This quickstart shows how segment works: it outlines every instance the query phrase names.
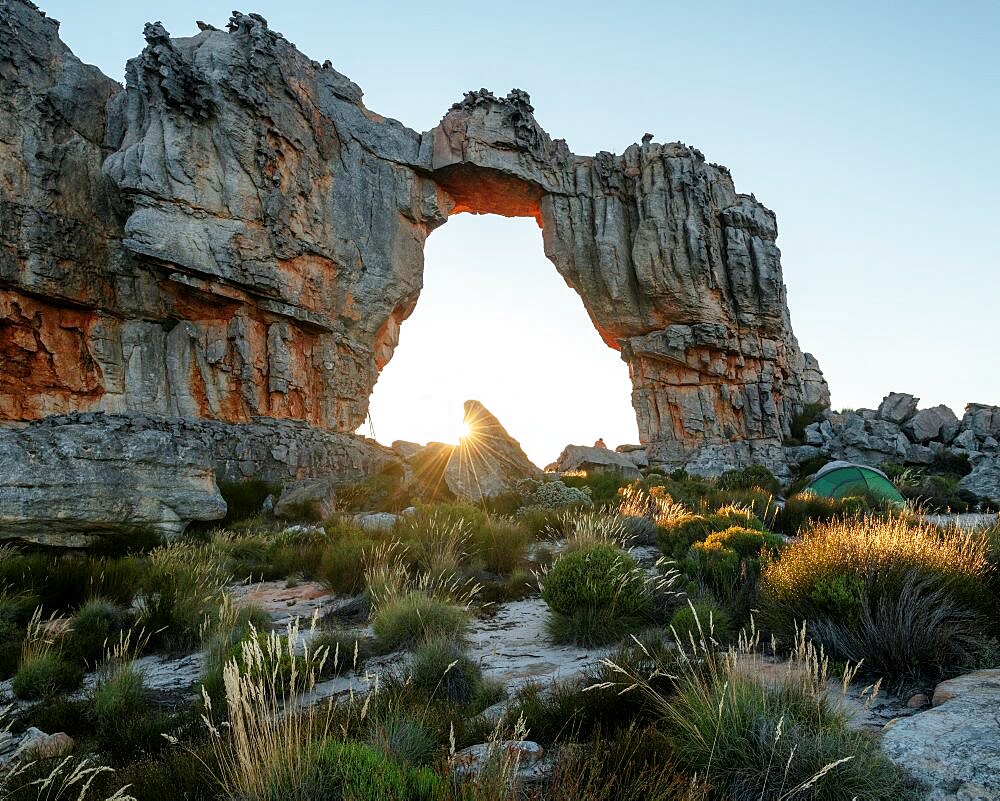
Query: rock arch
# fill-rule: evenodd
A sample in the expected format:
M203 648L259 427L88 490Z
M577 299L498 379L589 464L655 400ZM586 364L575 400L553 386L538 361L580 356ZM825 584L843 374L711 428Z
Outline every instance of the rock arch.
M639 429L652 460L708 472L752 461L783 465L780 441L802 404L829 398L818 364L797 346L788 315L773 214L753 197L737 193L729 172L682 143L656 144L648 136L619 155L578 156L539 128L527 93L469 92L430 133L417 133L364 107L361 89L329 65L312 62L257 15L234 13L225 32L204 24L194 37L171 38L159 23L146 26L146 49L128 64L125 89L75 58L58 38L57 25L25 0L0 6L0 60L13 66L0 74L0 103L14 133L0 145L0 357L0 420L30 420L71 411L133 412L242 423L278 417L341 433L354 431L364 418L371 389L398 341L400 325L414 308L422 285L424 243L430 231L461 211L534 217L542 227L546 255L581 297L598 332L628 362Z

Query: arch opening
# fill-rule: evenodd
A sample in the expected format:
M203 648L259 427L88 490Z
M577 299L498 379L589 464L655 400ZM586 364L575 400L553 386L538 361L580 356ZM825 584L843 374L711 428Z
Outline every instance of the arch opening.
M543 467L555 459L566 444L593 444L599 437L610 445L639 442L627 364L602 341L580 299L544 255L539 229L528 220L536 215L495 213L459 214L433 233L425 247L424 286L411 316L402 323L394 355L382 371L370 399L370 418L375 437L386 445L396 440L456 443L462 432L464 401L471 398L481 401L520 443L531 460ZM526 208L512 203L501 206L509 212Z

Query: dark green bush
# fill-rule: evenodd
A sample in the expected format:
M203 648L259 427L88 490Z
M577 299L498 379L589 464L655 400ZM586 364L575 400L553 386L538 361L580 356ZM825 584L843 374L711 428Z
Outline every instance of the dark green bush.
M66 638L64 649L67 657L93 666L105 656L106 644L113 641L118 634L127 627L130 620L126 611L112 603L101 599L92 599L83 605L72 618L70 631Z
M356 630L325 630L317 633L310 642L314 652L321 648L327 648L328 655L323 667L323 675L340 675L353 670L360 670L367 660L385 651L378 639L366 635Z
M801 412L792 417L790 428L791 437L786 441L789 444L801 444L805 438L805 429L810 425L823 419L823 414L828 408L825 404L814 403L812 404L805 404Z
M161 735L171 729L174 721L170 718L159 714L151 704L141 674L132 666L114 666L93 691L90 702L97 747L112 764L120 765L133 761L141 755L156 753L167 744Z
M780 484L771 471L760 465L752 465L742 469L726 471L717 480L718 487L724 490L740 490L759 489L775 495L780 492Z
M469 626L469 615L465 609L417 590L385 605L377 611L372 622L373 630L387 650L414 645L433 637L441 636L458 640L463 638Z
M935 681L976 665L987 644L986 634L995 601L990 586L991 569L984 542L956 530L940 530L927 524L917 525L901 519L860 518L832 522L812 527L801 540L784 547L780 558L764 567L758 604L760 622L790 642L796 635L796 627L806 620L810 636L834 658L857 662L864 660L865 669L894 682Z
M350 513L380 511L397 512L411 505L412 497L402 486L403 480L402 472L394 466L390 466L386 470L355 483L343 484L336 488L338 509Z
M325 584L332 592L355 595L364 589L364 568L366 555L376 546L378 540L371 536L362 532L340 530L331 535L324 545L315 572L316 578Z
M549 633L558 641L593 645L611 642L641 626L649 605L649 598L643 573L632 559L616 547L602 543L579 548L560 557L543 580L542 597L549 606Z
M794 536L809 525L862 514L870 510L872 506L868 499L858 496L850 496L842 498L829 498L807 491L789 497L776 519L775 528L788 535Z
M285 797L290 792L285 787L297 789L296 797L310 801L327 801L331 799L343 799L353 801L388 801L394 799L413 801L437 801L447 796L446 782L429 768L404 768L394 762L377 749L363 743L330 739L324 742L309 754L302 775L276 777L274 798Z
M133 556L109 559L75 555L52 555L40 552L10 554L0 560L0 586L10 591L34 596L47 611L70 612L92 597L101 597L123 606L130 605L141 582L142 562Z
M411 676L414 686L431 698L459 704L467 704L473 699L479 690L482 680L482 674L479 666L465 655L461 647L452 640L433 638L419 645L414 652L411 667Z
M723 531L710 534L704 541L693 545L683 563L685 572L697 580L741 619L747 615L755 601L762 560L776 555L784 543L780 536L753 529L732 527Z
M83 676L83 667L65 661L57 650L49 650L22 660L13 678L12 687L14 694L19 698L25 700L39 699L51 694L75 690L80 686Z
M430 766L439 747L436 738L422 720L422 716L408 712L391 712L387 714L373 715L367 738L368 744L376 748L388 757L406 765L421 766Z
M620 471L614 470L588 472L586 475L563 475L560 480L567 486L582 489L589 488L592 502L596 507L611 506L617 508L619 500L619 490L625 486L631 483L632 479L625 477Z

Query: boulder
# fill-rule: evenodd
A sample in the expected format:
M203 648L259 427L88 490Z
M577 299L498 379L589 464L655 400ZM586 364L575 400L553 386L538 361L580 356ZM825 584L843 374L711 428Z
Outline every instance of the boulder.
M464 405L464 419L468 432L458 445L431 443L406 457L413 470L412 486L417 493L437 492L443 486L456 497L475 502L508 492L516 491L519 483L528 478L536 479L542 477L542 471L530 461L517 442L506 430L495 416L477 400L467 400Z
M996 503L1000 501L1000 458L989 456L984 456L975 462L972 471L959 481L959 487L968 490L979 497L988 499Z
M628 478L639 478L640 474L635 462L627 455L603 448L575 445L568 445L562 452L557 460L546 468L546 472L569 473L584 473L617 472Z
M497 743L482 743L470 746L454 754L451 761L453 773L462 776L474 777L482 773L490 766L500 763L509 768L507 778L513 783L538 783L551 774L553 765L544 759L545 749L534 741L508 740Z
M209 454L199 443L186 441L165 431L136 429L120 421L108 420L99 426L68 421L60 425L33 424L23 428L0 427L0 539L15 539L53 546L85 547L102 535L126 535L141 529L156 532L169 539L178 536L191 521L210 521L224 517L227 507L217 487Z
M878 408L877 413L880 418L899 424L903 423L916 413L919 399L909 394L892 392L884 397Z
M982 404L970 403L966 407L961 423L961 431L971 431L981 439L991 436L996 437L1000 436L1000 407Z
M979 444L978 440L974 432L969 429L961 431L954 439L952 443L955 447L964 449L968 451L974 451L978 450Z
M386 532L391 531L400 518L400 516L389 512L376 512L364 514L355 515L353 519L355 523L365 530L373 532Z
M883 748L891 760L928 786L927 801L994 801L1000 797L1000 739L996 711L1000 703L1000 669L978 671L943 682L933 691L932 708L908 717L895 719L886 726L883 735Z
M324 520L332 516L336 510L336 492L334 479L330 477L292 480L285 483L282 487L281 493L274 507L274 515L279 518L292 520L305 519L313 519Z
M920 410L906 422L904 429L910 438L918 442L925 443L931 440L942 438L942 432L950 432L953 437L958 428L959 422L957 417L951 409L943 404L926 409Z

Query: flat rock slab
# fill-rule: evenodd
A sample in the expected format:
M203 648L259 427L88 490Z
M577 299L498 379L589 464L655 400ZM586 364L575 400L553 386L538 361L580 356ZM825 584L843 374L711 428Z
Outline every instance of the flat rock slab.
M470 636L469 656L480 663L485 677L501 682L511 692L531 681L547 684L582 673L596 665L612 651L608 648L589 649L568 645L555 645L551 641L544 626L548 607L541 598L536 597L502 604L492 618L477 622Z
M934 694L935 707L904 719L894 720L885 727L882 746L890 759L929 786L928 801L996 801L1000 795L1000 668L971 673L939 684Z
M338 604L345 602L343 597L338 598L319 582L309 581L290 586L284 581L269 581L250 584L233 585L228 588L238 606L256 605L265 610L272 618L272 625L276 628L284 628L298 617L303 628L307 627L314 613L321 617L333 610Z

